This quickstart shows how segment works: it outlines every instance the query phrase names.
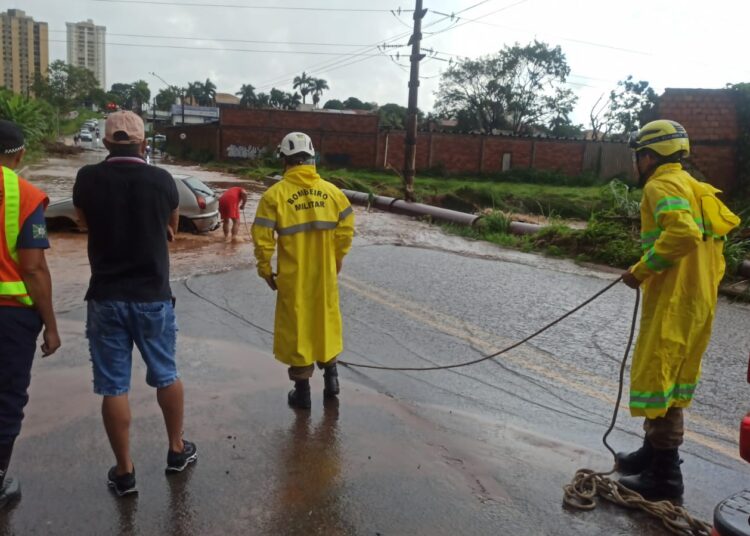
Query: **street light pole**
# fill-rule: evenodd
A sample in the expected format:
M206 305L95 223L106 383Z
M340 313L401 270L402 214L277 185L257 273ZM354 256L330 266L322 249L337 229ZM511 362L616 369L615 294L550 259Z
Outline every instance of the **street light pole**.
M160 76L154 72L150 72L151 75L157 78L163 82L168 88L176 92L174 93L179 93L181 104L181 108L182 122L183 126L185 122L185 102L184 89L174 85L170 84Z

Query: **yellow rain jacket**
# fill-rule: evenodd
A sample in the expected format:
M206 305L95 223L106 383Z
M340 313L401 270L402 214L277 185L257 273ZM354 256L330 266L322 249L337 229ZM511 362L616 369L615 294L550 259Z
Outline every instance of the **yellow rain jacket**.
M681 168L681 164L665 164L658 167L646 183L641 204L642 244L644 255L630 270L642 283L643 303L639 337L636 345L631 372L630 410L633 416L644 416L650 419L664 416L669 407L689 407L700 375L702 356L709 342L717 299L718 285L724 274L723 238L715 235L708 220L704 221L701 199L707 196L720 203L712 194L718 190L696 180Z
M278 360L290 366L307 366L317 362L324 363L336 357L343 349L342 323L340 311L337 278L337 265L350 250L354 231L354 217L351 205L341 190L321 178L312 165L300 165L289 169L280 182L270 187L261 198L251 230L254 243L259 275L266 279L272 275L271 260L278 242L277 276L276 281L278 289L275 317L274 342L274 354Z

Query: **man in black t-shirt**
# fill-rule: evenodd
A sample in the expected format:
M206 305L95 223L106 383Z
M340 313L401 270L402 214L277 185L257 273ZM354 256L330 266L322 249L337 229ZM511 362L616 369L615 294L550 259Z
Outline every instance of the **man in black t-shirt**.
M136 492L134 467L129 450L130 412L128 398L130 383L133 343L137 346L147 366L146 382L157 390L157 400L162 410L169 439L166 472L180 472L198 457L195 444L182 439L183 421L183 388L175 363L177 329L169 280L168 240L173 238L178 222L178 192L174 180L167 171L147 164L143 157L146 144L143 123L140 117L129 111L111 113L106 122L104 143L110 154L102 163L86 166L79 170L74 188L73 200L81 225L89 229L88 252L91 269L90 284L85 298L88 302L86 330L93 368L94 392L103 396L102 411L105 428L117 462L108 472L108 483L119 496Z

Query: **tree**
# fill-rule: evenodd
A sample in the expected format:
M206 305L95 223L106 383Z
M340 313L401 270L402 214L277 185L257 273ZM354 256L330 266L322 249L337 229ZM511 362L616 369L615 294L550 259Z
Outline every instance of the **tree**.
M642 124L648 121L656 106L658 98L655 91L650 87L647 81L634 81L631 74L626 79L618 82L618 87L610 93L610 108L609 113L611 126L610 131L621 134L626 134L637 129Z
M266 108L270 107L270 96L267 94L262 92L257 94L254 104L255 108Z
M282 103L282 108L286 110L296 110L301 103L301 97L299 93L295 92L293 94L285 93Z
M273 108L282 108L287 94L281 90L275 88L271 88L269 95L269 106Z
M501 129L508 129L515 133L530 132L536 129L549 129L553 121L557 123L569 113L577 99L572 91L563 85L570 71L565 56L559 46L552 48L543 42L535 41L525 46L516 45L502 49L496 54L475 59L466 59L452 65L442 75L437 97L436 109L442 115L469 123L470 129L486 132Z
M304 72L300 76L296 76L293 81L293 89L299 89L302 97L302 103L305 104L305 99L308 93L312 91L313 78L309 76Z
M130 110L132 105L130 96L132 87L131 84L120 83L112 84L111 88L107 95L110 101L113 102L123 109Z
M343 103L339 100L335 99L330 99L332 100L329 100L324 104L323 109L341 110L345 109Z
M203 84L199 81L188 83L188 84L184 91L185 100L189 100L192 105L200 105L200 101L203 96L204 92Z
M312 79L311 87L314 107L317 107L322 95L323 91L330 89L328 84L326 80L319 78Z
M617 135L623 135L635 130L642 124L648 121L656 106L658 97L647 81L634 81L631 74L626 79L618 82L616 88L610 92L609 98L603 103L604 95L600 96L590 112L590 123L593 139L602 139Z
M149 102L151 93L147 83L143 80L139 80L131 84L130 96L130 100L132 104L132 110L139 114L142 113L144 104Z
M362 101L355 97L350 97L343 102L343 109L352 110L372 110L375 106L371 103L366 103Z
M257 97L255 93L255 87L250 84L243 84L238 92L234 93L238 96L240 96L240 106L245 108L250 107L256 105Z
M69 111L77 107L91 105L96 97L101 95L96 91L100 88L98 82L92 72L86 68L69 65L60 60L58 60L49 65L47 78L37 76L32 86L32 90L36 96L48 102L63 111Z
M202 89L201 94L199 97L199 105L204 106L211 106L215 105L216 89L217 89L216 85L207 78L205 82L201 86Z
M168 87L160 90L155 99L156 109L164 111L170 111L172 106L177 103L180 96L180 90L175 86L168 86Z
M379 123L381 127L387 127L395 129L405 129L408 113L408 109L405 107L395 103L387 103L378 108ZM417 114L418 125L422 125L425 120L425 116L423 112L418 109Z

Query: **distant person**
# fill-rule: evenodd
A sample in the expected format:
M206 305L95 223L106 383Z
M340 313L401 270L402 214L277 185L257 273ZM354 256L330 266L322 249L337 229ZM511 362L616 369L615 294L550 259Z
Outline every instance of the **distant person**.
M289 366L288 373L295 386L288 396L288 404L295 408L308 409L312 406L309 381L316 364L323 369L325 398L339 395L339 386L336 359L343 349L342 322L339 305L338 280L344 257L350 251L354 230L354 214L349 201L339 189L319 176L314 165L315 153L311 139L305 133L293 132L284 137L279 148L279 153L284 162L284 174L282 180L267 190L261 198L252 229L258 273L273 291L278 290L276 306L273 349L276 359ZM277 248L278 241L277 274L272 271L271 260Z
M80 140L80 136L77 132L73 137L74 145L77 146L79 145Z
M61 346L52 303L50 274L46 263L44 250L49 248L44 212L49 200L44 193L17 175L13 170L19 166L25 154L24 136L19 126L10 121L0 120L0 163L2 175L0 182L0 217L2 221L2 245L0 249L0 510L21 497L20 481L6 476L15 441L20 432L31 378L31 369L39 333L44 328L41 349L43 358L52 354Z
M247 195L243 188L239 187L232 187L225 191L221 196L219 200L219 211L222 219L224 240L228 243L237 241L240 221L240 213L245 207L247 200ZM230 233L230 220L231 222L231 236Z
M136 492L135 468L129 450L130 411L128 397L131 375L133 343L137 346L147 367L146 383L156 389L157 399L162 411L168 436L167 473L180 472L197 459L196 444L183 439L183 385L179 377L175 359L177 326L169 280L169 261L167 241L173 238L178 222L178 192L174 180L168 172L155 166L146 165L143 155L146 146L143 121L131 111L120 111L110 114L106 121L104 143L110 155L102 162L79 169L72 197L82 226L88 227L88 252L92 273L87 295L87 332L93 369L94 392L103 396L102 411L104 425L117 463L108 471L108 483L119 496Z
M145 155L145 159L147 164L151 164L151 160L152 150L151 145L146 144Z
M690 406L700 377L702 357L710 339L717 300L718 286L724 274L724 236L740 222L715 196L718 191L709 184L699 182L682 169L681 160L689 155L689 140L685 128L673 121L659 120L644 125L631 139L643 195L641 206L641 235L644 254L640 261L623 274L623 281L632 288L643 287L643 304L639 334L632 362L630 392L630 411L632 416L644 417L644 445L634 453L617 453L618 470L625 475L620 480L621 484L649 499L676 499L683 494L684 489L679 452L684 436L683 409Z

